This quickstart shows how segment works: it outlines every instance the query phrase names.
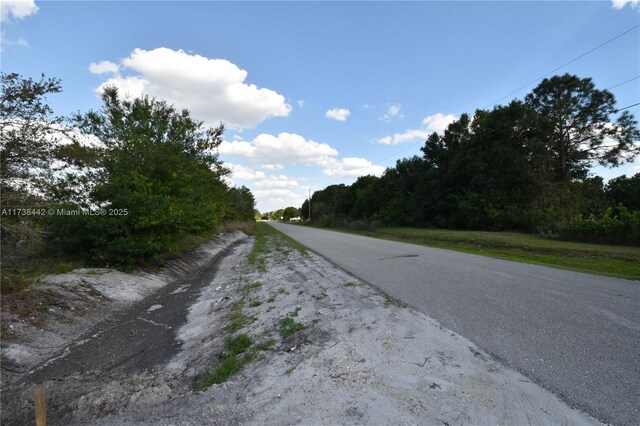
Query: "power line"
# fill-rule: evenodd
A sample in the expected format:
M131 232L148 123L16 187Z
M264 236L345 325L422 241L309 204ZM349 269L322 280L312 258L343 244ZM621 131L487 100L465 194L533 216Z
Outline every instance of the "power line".
M640 101L639 103L637 103L621 108L615 110L615 113L622 111L626 109L631 108L635 106L640 105Z
M640 76L635 76L637 77L634 77L621 83L619 83L606 89L607 90L608 90L621 86L637 79L640 78Z
M600 48L611 42L636 29L640 26L639 24L631 28L604 42L588 51L569 61L565 63L544 75L535 79L512 92L491 103L484 107L485 108L489 107L506 98L514 94L536 82L542 79L564 67L578 60Z
M576 61L628 33L640 27L640 24L636 25L595 47L573 59L565 63L544 75L530 82L525 85L487 105L482 109L485 109L531 85L532 84L542 79L564 67ZM406 150L424 142L425 141L420 140L388 156L383 158L372 164L382 165L382 162L397 155ZM630 79L610 87L605 90L609 90L623 85L640 78L640 76L637 76ZM635 104L630 106L615 110L616 113L639 104Z
M404 148L388 156L383 158L372 164L375 164L382 165L381 163L386 160L390 158L394 157L400 153L407 150L408 149L414 147L419 144L424 143L424 140L419 140L419 141L412 144L408 145Z

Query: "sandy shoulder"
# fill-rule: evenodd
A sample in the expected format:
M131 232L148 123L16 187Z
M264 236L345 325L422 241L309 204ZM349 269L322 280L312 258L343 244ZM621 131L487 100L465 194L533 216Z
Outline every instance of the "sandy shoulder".
M183 351L153 376L156 386L143 391L145 398L131 399L97 422L103 424L417 424L442 425L475 424L599 424L596 420L568 406L552 394L490 357L465 338L442 327L429 317L395 303L378 290L348 274L313 253L304 256L273 238L264 273L247 264L245 258L226 259L217 275L190 310L187 324L178 332ZM228 381L196 394L190 389L197 374L213 364L221 349L231 306L241 298L241 289L252 283L262 284L245 296L244 314L253 320L241 330L259 342L273 338L277 343ZM284 339L278 333L279 319L296 311L295 321L304 324L304 329ZM249 307L249 301L261 301L259 306Z

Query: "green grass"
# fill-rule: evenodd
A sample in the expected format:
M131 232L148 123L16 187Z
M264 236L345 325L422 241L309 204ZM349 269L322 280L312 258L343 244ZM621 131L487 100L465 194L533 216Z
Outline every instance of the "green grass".
M230 355L237 355L245 352L253 343L250 337L246 334L242 333L232 338L230 337L226 339L225 344L226 349Z
M560 241L549 237L511 232L494 232L407 228L382 228L374 231L341 231L384 239L411 243L510 260L627 279L640 280L640 248L636 247L607 245Z
M259 345L259 349L264 351L268 350L272 347L277 343L276 339L272 338L269 339Z
M304 325L295 321L293 318L298 316L300 309L299 307L294 311L290 312L284 317L280 319L279 324L280 325L279 330L280 335L285 338L291 335L300 330L304 329Z
M236 331L241 329L246 325L247 319L243 312L243 308L244 302L243 300L235 303L232 307L231 313L229 314L230 326L231 329Z
M240 334L236 336L227 338L225 342L225 347L226 355L217 366L202 375L196 384L194 390L198 392L203 390L215 384L223 383L232 375L253 359L255 354L249 350L253 344L252 338L245 334Z
M9 264L3 264L1 270L1 275L0 294L16 294L22 292L28 292L37 286L43 276L51 274L62 274L70 272L76 269L84 267L84 264L78 261L64 260L60 260L54 257L45 258L31 259L18 266Z
M262 287L262 283L261 283L257 281L246 285L242 287L241 292L244 295L246 295L253 291L255 291Z
M256 243L250 255L250 261L252 253L256 257L262 253L266 253L267 249L266 237L270 235L277 236L286 243L289 247L298 251L304 255L308 254L307 248L290 237L263 222L257 222L251 233L256 237ZM286 247L281 249L286 251Z
M255 236L255 243L248 257L249 263L255 266L259 271L266 272L266 255L270 250L274 248L286 255L290 254L292 249L298 250L303 255L307 255L308 251L305 247L296 241L267 224L263 222L257 222L249 234ZM270 238L276 238L271 247L269 243Z

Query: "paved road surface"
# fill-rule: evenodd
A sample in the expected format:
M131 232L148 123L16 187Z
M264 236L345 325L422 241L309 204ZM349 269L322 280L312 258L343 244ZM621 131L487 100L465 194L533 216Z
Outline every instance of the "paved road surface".
M552 391L571 405L579 408L606 422L623 425L640 425L640 282L603 277L443 250L279 223L270 224L347 271L385 291L391 296L440 321L444 326L462 334L507 364L521 371L533 381Z

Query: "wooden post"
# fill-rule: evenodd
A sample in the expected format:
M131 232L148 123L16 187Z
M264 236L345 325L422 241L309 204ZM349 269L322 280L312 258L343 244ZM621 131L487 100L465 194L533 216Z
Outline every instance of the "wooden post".
M46 390L44 385L37 385L35 388L35 422L36 426L46 426Z

